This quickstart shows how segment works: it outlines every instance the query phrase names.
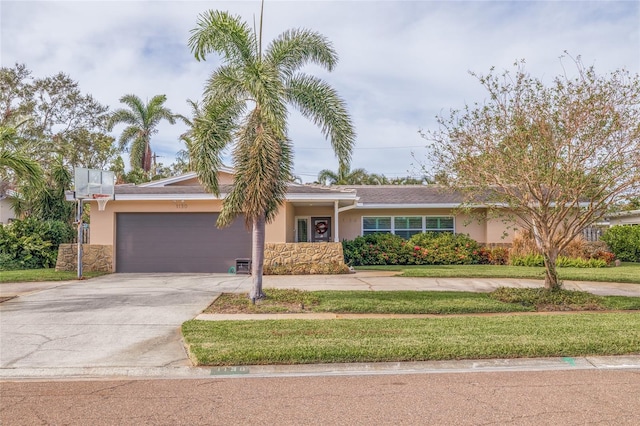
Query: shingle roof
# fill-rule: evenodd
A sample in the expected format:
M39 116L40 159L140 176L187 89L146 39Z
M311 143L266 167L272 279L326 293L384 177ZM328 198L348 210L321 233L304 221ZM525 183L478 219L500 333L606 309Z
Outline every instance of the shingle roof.
M330 187L314 185L291 184L288 189L288 195L304 199L305 194L315 198L325 195L328 200L336 197L343 199L351 199L350 194L358 200L358 204L364 207L368 205L457 205L463 202L463 195L439 186L429 185L364 185L334 186ZM142 196L162 196L194 194L207 194L201 185L185 186L175 185L154 187L126 184L115 186L115 195ZM220 185L220 194L227 194L231 189L232 185Z
M409 204L413 205L422 204L428 205L433 204L459 204L463 202L463 197L461 194L447 190L441 187L431 185L427 186L423 185L359 185L355 186L342 186L339 188L355 190L359 199L359 204L367 205L368 204Z
M165 194L205 194L206 192L203 187L199 185L187 186L180 186L176 185L160 187L149 187L126 184L124 185L115 185L115 192L116 196L119 194L144 195ZM288 194L325 194L328 196L335 194L353 193L352 190L306 185L299 185L295 184L288 187ZM232 185L219 185L220 193L225 194L231 190Z

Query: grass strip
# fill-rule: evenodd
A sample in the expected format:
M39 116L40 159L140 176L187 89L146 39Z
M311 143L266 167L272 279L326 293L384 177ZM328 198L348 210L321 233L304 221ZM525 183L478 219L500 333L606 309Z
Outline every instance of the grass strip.
M374 270L397 271L401 272L402 276L413 277L454 278L512 278L535 279L544 279L544 268L538 267L487 265L413 265L406 266L392 265L362 266L356 267L357 270ZM640 284L640 263L623 262L620 267L594 268L557 268L560 280L632 283Z
M568 315L564 314L483 317L449 317L426 319L285 320L271 321L207 321L191 320L183 324L182 331L192 358L198 365L242 365L412 361L533 357L561 357L640 354L640 313L581 313Z
M252 304L245 294L222 294L204 313L293 313L312 312L392 314L459 314L520 312L566 310L640 310L640 297L604 296L596 296L585 292L565 291L547 295L543 289L511 289L503 288L491 293L415 291L305 291L290 289L266 289L267 299Z
M0 283L29 282L58 281L65 281L77 279L77 271L57 271L53 268L43 268L41 269L13 270L7 271L0 271ZM107 274L104 272L84 272L83 275L86 278L90 278Z

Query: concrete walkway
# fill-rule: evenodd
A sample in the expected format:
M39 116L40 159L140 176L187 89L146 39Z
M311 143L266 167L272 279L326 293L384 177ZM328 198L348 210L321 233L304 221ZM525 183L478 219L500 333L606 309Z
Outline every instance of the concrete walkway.
M294 288L306 290L358 290L381 291L405 290L422 291L457 291L490 292L500 287L531 288L538 288L544 285L543 280L500 278L429 278L401 277L385 271L359 271L353 274L335 275L285 276L264 276L263 281L264 288ZM615 295L640 297L640 284L564 281L564 288L572 290L578 290L590 292L599 295Z

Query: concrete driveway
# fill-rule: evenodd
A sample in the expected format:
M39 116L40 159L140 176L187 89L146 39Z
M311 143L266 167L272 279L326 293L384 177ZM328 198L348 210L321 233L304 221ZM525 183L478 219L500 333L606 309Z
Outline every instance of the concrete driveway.
M30 292L0 304L0 376L2 369L86 367L158 367L190 365L181 340L180 325L204 310L218 293L249 290L250 277L220 274L113 274L88 280L59 283L34 289L27 283Z

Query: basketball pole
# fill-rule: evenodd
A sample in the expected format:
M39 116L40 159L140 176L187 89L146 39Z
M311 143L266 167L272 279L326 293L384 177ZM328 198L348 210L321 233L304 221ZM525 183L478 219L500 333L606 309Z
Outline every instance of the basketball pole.
M77 278L82 280L83 270L82 260L83 254L82 242L83 238L83 225L82 221L83 207L83 198L78 198L77 217L78 228L77 233L77 269Z

